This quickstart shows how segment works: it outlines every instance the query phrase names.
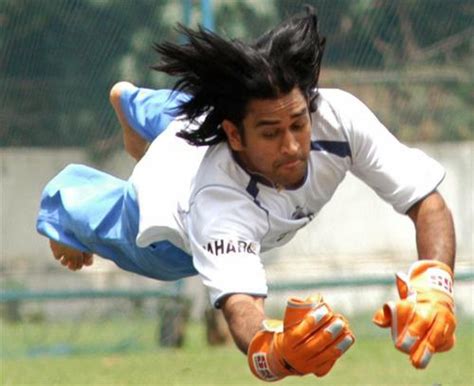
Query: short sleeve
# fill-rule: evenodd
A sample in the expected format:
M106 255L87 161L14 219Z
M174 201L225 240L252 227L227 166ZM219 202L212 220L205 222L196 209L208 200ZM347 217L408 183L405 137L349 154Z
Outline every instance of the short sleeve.
M345 109L343 118L353 157L351 171L368 185L384 200L393 206L398 213L405 213L417 202L435 190L445 176L444 168L436 161L418 149L411 148L399 142L363 103L353 96L346 93Z
M260 244L261 236L268 230L268 225L265 212L249 199L239 192L226 187L207 187L196 195L190 208L189 236L193 258L193 263L209 292L212 304L216 307L220 307L220 300L228 294L241 293L259 296L266 296L268 290L264 268L260 256Z
M152 142L169 124L173 120L178 116L178 106L189 99L189 95L177 91L167 90L155 90L144 88L138 88L130 85L130 87L122 88L120 96L121 106L124 113L129 124L138 134L149 142Z

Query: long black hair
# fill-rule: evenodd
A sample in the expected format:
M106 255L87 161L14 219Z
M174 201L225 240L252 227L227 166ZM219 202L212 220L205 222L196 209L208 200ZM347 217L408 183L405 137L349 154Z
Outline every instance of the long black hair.
M274 98L288 93L295 87L299 88L308 101L310 111L314 111L320 67L326 39L319 36L317 15L312 7L308 7L305 14L291 17L250 44L246 44L238 40L227 40L212 32L203 29L193 30L183 26L177 28L186 37L187 43L183 45L166 42L154 45L155 50L161 55L161 61L151 68L179 77L173 89L189 93L192 98L178 107L178 113L193 121L204 114L207 114L197 130L183 130L177 134L196 146L217 144L227 138L221 127L222 120L227 119L234 123L243 135L242 121L245 115L248 102L254 99Z

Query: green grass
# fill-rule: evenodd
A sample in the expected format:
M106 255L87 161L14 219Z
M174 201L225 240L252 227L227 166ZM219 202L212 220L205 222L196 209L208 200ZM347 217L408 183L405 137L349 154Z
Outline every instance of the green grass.
M156 327L151 321L136 320L132 322L124 320L93 325L82 323L75 327L71 325L32 324L2 325L2 361L0 371L0 382L1 386L20 385L236 385L265 385L250 374L244 356L234 347L209 347L205 344L203 325L193 323L188 330L185 345L182 349L170 349L156 348L154 335ZM473 349L474 345L474 331L472 321L461 323L458 332L458 341L454 349L448 353L436 355L426 370L416 370L411 367L407 356L394 349L386 331L379 331L366 318L361 324L358 320L353 325L358 341L325 378L318 379L313 376L299 377L289 377L277 384L286 385L472 385L474 377ZM25 356L29 349L40 342L45 345L51 345L68 339L74 343L78 355ZM110 348L114 346L123 352L110 353ZM52 353L60 354L58 349Z

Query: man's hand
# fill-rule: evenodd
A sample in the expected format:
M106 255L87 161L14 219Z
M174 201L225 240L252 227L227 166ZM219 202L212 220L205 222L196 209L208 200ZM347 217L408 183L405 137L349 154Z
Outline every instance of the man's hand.
M303 375L312 373L317 376L325 376L330 370L336 361L354 342L354 337L345 318L341 315L335 314L319 295L308 298L304 301L299 299L289 299L283 323L276 321L264 321L264 330L257 333L250 344L248 351L248 360L250 368L254 375L263 380L270 381L281 379L289 375Z
M420 260L413 264L409 271L408 276L397 274L397 284L400 300L396 302L388 302L379 310L375 314L373 319L374 323L381 327L391 327L393 340L396 348L408 354L414 367L422 369L426 367L434 353L446 351L452 348L455 342L454 332L456 325L456 319L454 313L453 286L453 273L447 265L438 261L430 260Z

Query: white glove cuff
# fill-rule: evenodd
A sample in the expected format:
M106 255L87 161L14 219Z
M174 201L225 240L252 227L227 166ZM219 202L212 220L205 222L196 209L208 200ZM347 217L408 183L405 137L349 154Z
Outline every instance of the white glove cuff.
M453 298L453 284L452 279L450 274L444 270L439 268L434 267L432 268L428 268L426 272L427 279L427 283L428 287L437 290L441 291L447 294Z

